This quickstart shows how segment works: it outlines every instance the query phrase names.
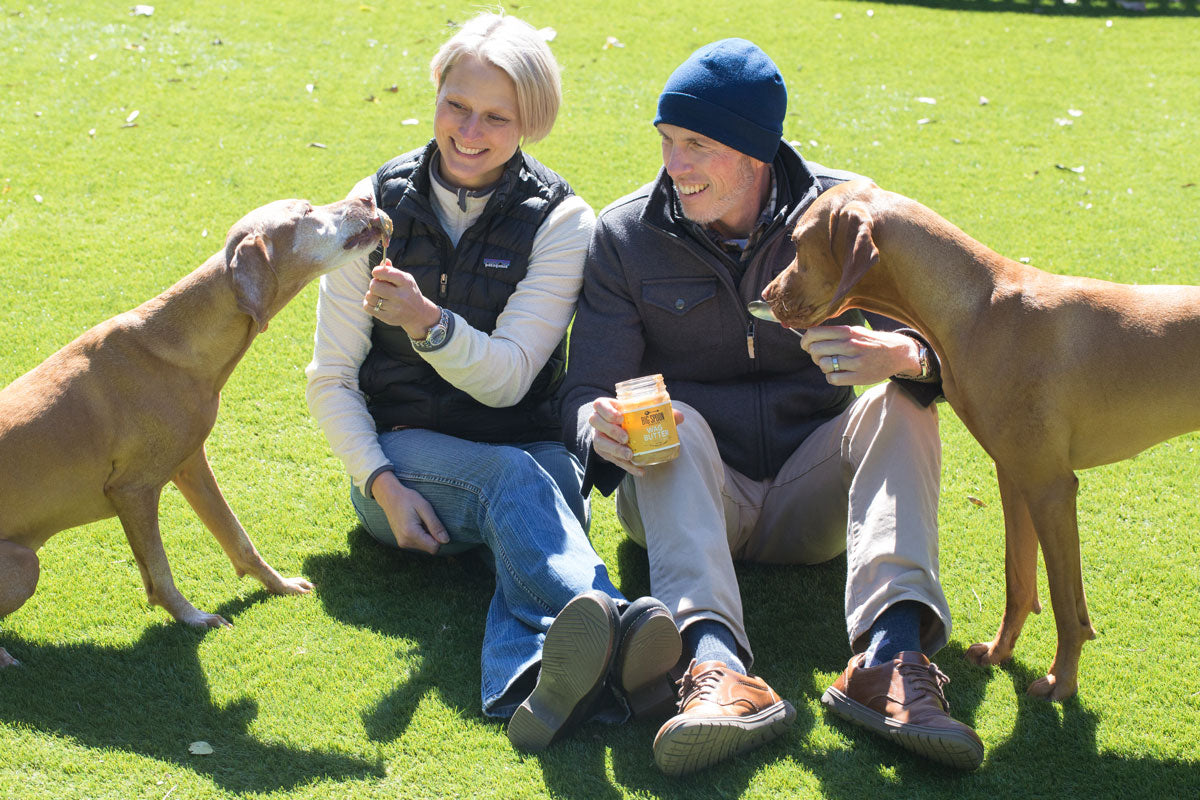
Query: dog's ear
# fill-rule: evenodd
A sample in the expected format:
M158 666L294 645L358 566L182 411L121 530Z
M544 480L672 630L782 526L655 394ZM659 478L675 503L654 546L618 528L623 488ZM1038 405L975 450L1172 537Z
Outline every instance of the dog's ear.
M246 235L237 246L228 265L232 277L233 289L239 310L251 316L260 332L265 331L269 320L269 308L277 293L278 283L270 263L265 240L261 234L252 232Z
M868 270L879 261L879 253L872 237L872 218L865 204L858 202L849 202L831 216L830 244L836 262L841 251L841 279L833 298L832 303L839 303L862 278Z

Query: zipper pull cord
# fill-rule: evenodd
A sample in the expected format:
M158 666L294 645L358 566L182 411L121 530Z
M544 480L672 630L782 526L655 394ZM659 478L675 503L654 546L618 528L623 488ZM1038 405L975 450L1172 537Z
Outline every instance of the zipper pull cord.
M755 320L750 320L747 330L747 344L748 354L750 359L755 359L755 346L754 342L755 330Z

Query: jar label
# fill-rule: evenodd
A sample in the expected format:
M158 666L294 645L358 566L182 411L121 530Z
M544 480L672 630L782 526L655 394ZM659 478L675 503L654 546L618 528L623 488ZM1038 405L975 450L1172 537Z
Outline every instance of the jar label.
M635 455L674 445L678 440L676 428L670 402L660 404L628 412L623 415L623 427L629 435L628 445Z

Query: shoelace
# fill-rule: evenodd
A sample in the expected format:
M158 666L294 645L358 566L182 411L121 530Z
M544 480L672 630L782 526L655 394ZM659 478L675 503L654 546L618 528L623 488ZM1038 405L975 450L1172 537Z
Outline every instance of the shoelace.
M898 667L900 674L908 678L916 696L931 694L937 699L946 713L950 712L950 705L943 692L943 687L949 683L950 679L933 663L926 665L907 663L901 663Z
M693 676L692 670L695 664L694 659L679 681L677 708L680 712L695 698L715 689L722 677L723 670L719 669L710 669L697 676Z

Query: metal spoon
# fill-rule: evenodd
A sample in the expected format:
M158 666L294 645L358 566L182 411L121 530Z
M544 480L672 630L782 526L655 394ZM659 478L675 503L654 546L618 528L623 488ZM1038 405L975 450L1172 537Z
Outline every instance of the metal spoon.
M780 322L771 309L767 302L760 300L754 300L749 302L747 308L750 314L759 319L772 322L779 324ZM799 336L803 336L804 331L793 328L787 329Z

